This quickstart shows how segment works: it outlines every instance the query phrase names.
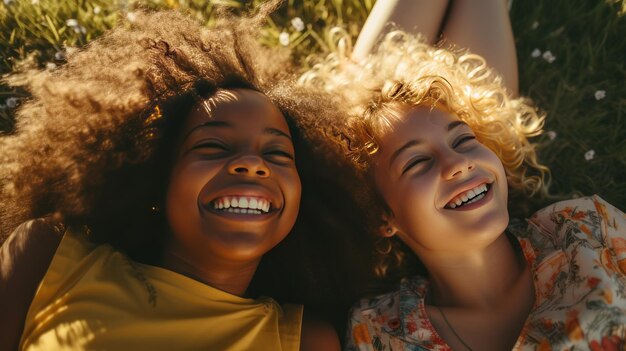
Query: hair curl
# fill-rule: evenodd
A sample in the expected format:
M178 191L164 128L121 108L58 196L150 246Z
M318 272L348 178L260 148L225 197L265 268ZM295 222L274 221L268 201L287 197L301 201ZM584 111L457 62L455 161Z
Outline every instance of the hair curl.
M503 163L510 188L531 195L547 193L549 170L538 162L535 147L528 139L540 135L544 119L527 99L512 97L502 84L501 78L490 69L483 58L478 55L429 46L420 36L413 36L401 31L395 31L387 34L370 56L359 62L351 61L349 40L346 35L335 35L338 40L335 51L326 57L312 57L313 67L298 79L302 85L323 90L339 97L337 102L350 112L338 121L329 121L327 128L328 142L342 148L345 156L351 163L361 186L351 188L373 221L369 223L377 234L383 216L389 209L374 188L371 172L372 160L378 149L378 141L381 136L391 131L392 122L402 116L408 108L419 106L437 107L456 115L473 129L479 141L491 149ZM375 270L383 278L391 269L412 270L407 264L407 258L415 256L395 237L391 242L378 243L389 248L375 251L377 262Z

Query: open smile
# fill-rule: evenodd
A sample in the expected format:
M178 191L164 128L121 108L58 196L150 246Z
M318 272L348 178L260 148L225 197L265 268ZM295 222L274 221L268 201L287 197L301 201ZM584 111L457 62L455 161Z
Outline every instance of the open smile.
M255 214L261 214L268 213L271 208L271 201L262 197L248 196L223 196L212 201L212 206L214 210L232 213Z
M221 196L211 201L204 207L212 213L223 217L244 220L264 219L274 214L278 209L272 203L272 201L265 197L252 195L224 195L226 196Z
M476 208L480 206L491 198L492 183L483 183L473 188L463 192L456 196L444 206L445 209L458 210L468 210Z

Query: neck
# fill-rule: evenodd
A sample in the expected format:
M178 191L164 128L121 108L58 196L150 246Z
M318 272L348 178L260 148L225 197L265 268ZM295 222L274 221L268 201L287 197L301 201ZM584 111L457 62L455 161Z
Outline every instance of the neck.
M525 260L517 256L515 250L506 235L502 234L491 244L487 247L482 249L463 253L438 253L430 255L419 255L428 270L431 287L431 304L440 306L470 308L482 308L496 306L506 301L508 294L522 283L527 272Z
M231 294L243 297L247 290L259 264L260 260L236 262L216 259L213 257L207 260L203 258L200 262L186 257L174 251L167 251L164 256L163 263L163 267Z

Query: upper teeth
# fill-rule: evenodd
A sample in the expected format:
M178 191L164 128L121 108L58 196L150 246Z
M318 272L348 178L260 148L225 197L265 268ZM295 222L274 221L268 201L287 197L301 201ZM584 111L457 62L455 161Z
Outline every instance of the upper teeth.
M219 198L213 201L213 208L216 209L225 210L231 208L247 209L254 210L258 210L266 213L269 212L270 206L270 202L266 199L258 197L242 196L228 196Z
M469 203L477 201L481 199L484 195L487 190L487 184L482 184L459 195L447 204L451 208L455 208L460 206L465 203Z

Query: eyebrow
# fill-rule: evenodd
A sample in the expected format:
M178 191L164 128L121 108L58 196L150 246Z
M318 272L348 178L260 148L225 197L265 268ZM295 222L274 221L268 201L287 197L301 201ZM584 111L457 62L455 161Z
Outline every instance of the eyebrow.
M198 129L206 127L227 128L233 128L232 124L222 121L208 121L196 126L189 131L182 140L186 140L192 133Z
M392 154L390 159L389 166L391 166L396 158L403 152L407 149L414 146L421 144L423 142L420 140L411 140L398 149Z
M264 131L265 134L270 134L287 138L288 139L291 141L292 139L288 134L276 128L266 128Z
M389 165L391 166L396 158L403 152L409 148L418 145L422 143L422 141L418 139L413 140L409 141L399 148L391 155ZM469 128L468 124L462 121L458 120L450 123L447 127L447 131L449 132L457 127L461 126L465 126Z
M447 127L447 130L450 131L455 128L459 126L465 126L469 128L470 128L468 124L462 121L459 120L451 122Z
M187 139L191 133L200 128L210 127L213 128L234 128L233 125L225 121L208 121L194 127L188 132L183 140ZM288 134L276 128L270 128L272 127L264 129L264 134L269 134L287 138L291 141L292 139Z

